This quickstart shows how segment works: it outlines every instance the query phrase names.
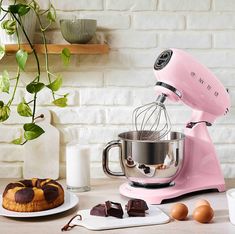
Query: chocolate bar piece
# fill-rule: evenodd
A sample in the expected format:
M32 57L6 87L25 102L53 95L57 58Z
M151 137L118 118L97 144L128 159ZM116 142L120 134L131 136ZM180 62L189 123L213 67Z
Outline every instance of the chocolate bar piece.
M126 206L127 212L130 217L144 217L145 215L145 211L148 210L148 207L145 201L141 199L133 199L129 200Z
M139 164L138 168L140 169L144 169L146 166L143 164Z
M122 207L120 203L116 203L111 201L106 201L105 203L107 211L108 216L111 216L119 218L123 218L123 211Z
M104 204L99 204L95 206L90 210L90 215L99 216L106 217L108 216L107 213L106 205Z
M145 174L149 174L150 172L150 167L147 166L143 169Z

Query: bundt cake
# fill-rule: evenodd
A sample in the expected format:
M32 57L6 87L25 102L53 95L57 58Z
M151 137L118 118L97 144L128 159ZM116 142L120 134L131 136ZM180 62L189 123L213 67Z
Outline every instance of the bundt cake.
M5 209L13 211L22 212L33 212L45 210L54 208L64 203L64 191L62 187L59 183L54 180L50 179L40 179L34 178L30 180L21 180L17 182L8 184L5 189L3 195L2 201L2 205Z

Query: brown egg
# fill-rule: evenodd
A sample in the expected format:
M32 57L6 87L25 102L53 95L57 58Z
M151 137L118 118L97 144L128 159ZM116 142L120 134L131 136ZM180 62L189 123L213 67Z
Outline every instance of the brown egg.
M199 200L198 200L195 205L196 208L203 205L207 205L210 206L210 204L207 200L203 199Z
M211 221L214 215L213 209L209 206L207 205L203 205L198 207L194 210L193 215L194 220L195 220L201 223L207 223Z
M176 203L171 209L170 216L171 214L171 217L177 220L182 220L186 219L186 218L188 214L188 209L186 205L182 203Z

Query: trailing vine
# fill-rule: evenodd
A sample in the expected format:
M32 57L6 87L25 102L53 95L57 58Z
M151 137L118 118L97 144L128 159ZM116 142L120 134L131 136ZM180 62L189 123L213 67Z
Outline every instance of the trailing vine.
M35 123L35 120L43 116L36 116L37 98L38 93L45 88L50 89L53 99L53 104L60 107L64 107L67 106L67 98L68 94L62 94L58 93L62 85L62 76L55 74L50 71L48 51L47 44L47 40L45 32L56 19L56 11L53 5L50 2L48 10L42 11L37 1L33 0L28 1L24 0L19 1L15 0L11 6L10 4L6 10L3 6L3 0L0 0L0 10L5 13L0 20L1 26L9 36L14 34L17 36L18 46L18 50L16 54L17 71L15 77L10 77L8 72L5 69L0 76L0 93L4 92L9 94L10 90L10 80L15 81L13 90L8 102L6 104L0 99L0 122L4 122L9 118L13 101L15 97L21 75L21 71L25 71L25 67L28 59L28 52L22 48L20 40L19 29L23 33L31 49L36 65L36 72L31 82L26 85L26 91L32 95L32 99L26 102L24 98L17 106L17 112L20 116L31 117L31 122L23 124L24 135L14 140L13 143L18 144L23 144L30 140L37 138L44 133L43 129ZM30 39L25 29L24 23L22 19L25 18L30 11L33 11L36 16L37 22L39 26L43 41L45 56L45 65L47 80L47 85L41 81L41 63L33 43ZM60 55L65 65L69 64L70 56L70 51L65 47ZM0 61L6 53L5 45L0 45ZM42 25L41 17L46 17L48 22L46 26Z

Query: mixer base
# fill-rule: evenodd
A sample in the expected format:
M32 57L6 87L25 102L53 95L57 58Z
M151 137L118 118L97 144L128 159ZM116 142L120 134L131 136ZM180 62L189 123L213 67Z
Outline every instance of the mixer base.
M161 204L163 200L166 200L178 197L189 193L206 190L216 190L220 192L226 191L225 190L225 185L223 184L217 185L219 184L210 185L195 187L191 184L193 186L186 185L188 186L182 186L184 185L175 183L175 185L166 187L164 188L149 188L137 187L130 185L128 182L123 184L119 187L119 190L120 194L130 198L135 198L142 199L149 203L150 204Z

